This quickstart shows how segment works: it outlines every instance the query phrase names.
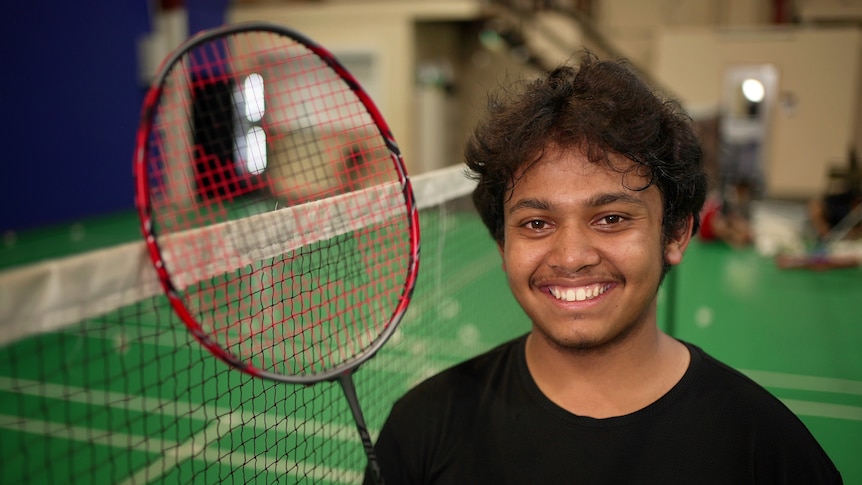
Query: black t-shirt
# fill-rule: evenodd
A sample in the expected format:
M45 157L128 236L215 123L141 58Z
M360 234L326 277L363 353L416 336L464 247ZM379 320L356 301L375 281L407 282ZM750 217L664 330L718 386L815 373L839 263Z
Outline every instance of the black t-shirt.
M700 348L686 343L691 355L690 366L678 384L656 402L630 415L601 419L577 416L557 406L542 394L527 370L523 336L427 379L396 402L375 446L386 485L427 484L792 484L842 484L838 470L800 420L774 396L748 378L704 353Z

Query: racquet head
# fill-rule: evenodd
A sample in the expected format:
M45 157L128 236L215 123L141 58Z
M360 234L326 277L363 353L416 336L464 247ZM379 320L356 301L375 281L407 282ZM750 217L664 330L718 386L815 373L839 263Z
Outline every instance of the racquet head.
M264 23L249 23L213 29L190 39L165 60L145 99L135 150L136 203L150 256L172 307L195 337L213 354L249 374L281 381L307 383L333 379L352 370L375 353L392 334L406 310L417 277L419 249L418 213L400 152L382 116L356 79L324 48L291 29Z

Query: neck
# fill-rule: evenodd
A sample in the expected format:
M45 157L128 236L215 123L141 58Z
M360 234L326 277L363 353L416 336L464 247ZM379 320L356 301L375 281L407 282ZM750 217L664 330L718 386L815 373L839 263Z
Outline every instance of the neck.
M657 329L655 325L644 326L621 341L587 350L561 348L535 329L528 338L526 346L527 365L532 376L541 391L554 403L575 414L599 418L625 415L644 408L668 392L681 378L688 366L690 356L685 346Z

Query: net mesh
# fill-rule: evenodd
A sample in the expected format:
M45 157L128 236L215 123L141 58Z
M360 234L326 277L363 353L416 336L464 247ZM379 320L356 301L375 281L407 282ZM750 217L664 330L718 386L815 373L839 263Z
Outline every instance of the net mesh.
M257 379L234 370L212 356L193 339L152 280L146 260L128 256L143 245L133 242L74 256L0 271L0 437L0 483L91 483L95 484L188 483L360 483L366 460L349 408L337 383L324 382L308 386ZM413 300L397 331L377 355L360 367L353 378L373 439L395 399L420 380L528 329L514 300L508 297L497 251L471 205L461 165L414 177L422 234L420 271ZM114 225L134 239L134 224L119 219Z

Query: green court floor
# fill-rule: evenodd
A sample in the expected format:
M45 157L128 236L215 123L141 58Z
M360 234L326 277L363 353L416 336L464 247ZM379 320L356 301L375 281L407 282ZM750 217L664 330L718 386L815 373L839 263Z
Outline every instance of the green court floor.
M0 349L0 483L311 483L357 483L365 461L344 398L335 382L302 387L257 380L231 370L201 350L159 297L51 333L32 336ZM659 319L666 331L699 346L765 385L801 417L833 458L848 484L862 484L862 317L862 270L783 271L753 250L734 251L720 244L709 245L694 241L682 265L671 273L660 293ZM451 208L423 212L422 263L414 300L400 328L383 350L355 374L359 396L373 435L382 423L393 400L422 378L528 330L527 320L509 295L495 250L476 216ZM118 215L6 237L0 253L0 269L136 240L138 232L134 213Z

